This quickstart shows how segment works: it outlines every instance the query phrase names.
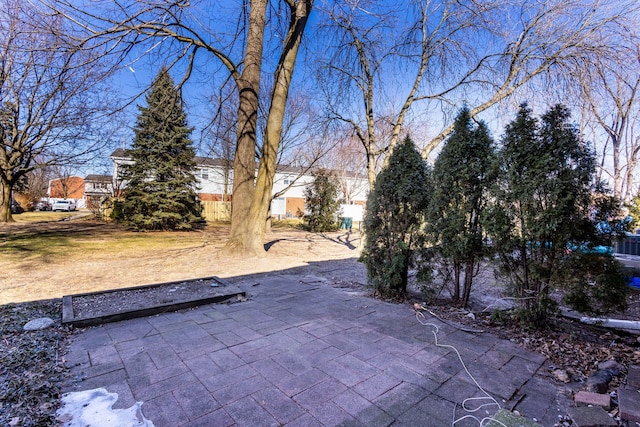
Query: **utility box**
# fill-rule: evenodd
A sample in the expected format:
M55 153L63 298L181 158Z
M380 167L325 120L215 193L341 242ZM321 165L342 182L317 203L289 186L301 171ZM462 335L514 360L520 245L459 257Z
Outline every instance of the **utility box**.
M352 229L353 223L353 218L349 217L341 217L340 220L340 228L349 230Z

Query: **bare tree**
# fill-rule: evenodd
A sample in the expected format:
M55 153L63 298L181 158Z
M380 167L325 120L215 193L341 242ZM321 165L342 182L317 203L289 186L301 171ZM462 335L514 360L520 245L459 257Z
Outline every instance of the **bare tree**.
M44 16L29 3L16 0L2 0L2 11L0 15L0 31L3 35L0 42L0 135L2 139L0 146L0 222L13 222L10 206L12 189L24 176L37 169L81 161L100 147L104 141L89 139L97 136L91 133L91 123L102 109L103 102L93 90L106 73L94 63L89 51L74 44L67 32L64 21L60 17Z
M356 196L363 197L365 189L360 182L366 175L366 158L363 154L364 150L361 143L354 137L348 135L337 141L336 145L319 161L319 166L332 172L344 199L344 204L351 204Z
M432 139L423 148L422 153L425 158L443 142L453 129L452 124L447 125L447 113L466 102L473 117L509 98L519 90L535 83L551 83L557 75L566 72L565 66L580 60L583 65L592 63L613 47L604 34L625 30L620 25L637 14L638 6L635 2L569 1L548 0L537 2L521 0L474 2L461 2L454 0L410 2L406 7L386 6L375 0L359 0L336 4L325 11L329 18L323 42L331 46L323 62L321 84L328 100L328 118L349 124L366 150L369 182L375 182L375 161L395 146L407 121L420 114L430 117L437 128ZM381 129L392 128L389 137L382 137Z
M583 113L583 129L590 129L600 160L600 170L612 183L614 195L629 203L639 190L635 181L640 150L640 45L636 40L619 47L617 57L600 61L588 69L576 66L575 75L581 91L580 98L584 104Z
M237 106L235 88L228 85L223 85L216 94L212 96L209 100L210 105L215 106L213 117L202 131L202 137L206 145L206 152L216 158L220 159L224 162L223 169L223 201L230 201L229 195L231 191L231 187L232 169L235 149L237 122Z
M89 38L103 40L104 45L112 48L111 52L124 57L134 53L143 54L159 45L171 66L185 59L183 82L187 80L198 66L199 52L206 52L218 61L237 86L238 102L236 141L233 172L232 226L227 249L250 255L264 254L263 243L287 101L295 63L302 38L314 0L253 0L241 3L240 20L230 35L224 30L217 31L208 25L202 14L220 12L213 20L222 25L221 18L226 11L219 4L193 5L189 2L152 0L128 4L126 7L116 3L110 11L100 10L78 1L51 0L53 9L85 29ZM273 90L267 95L268 107L262 147L256 173L257 122L260 96L265 96L262 92L263 56L267 37L269 53L278 58L272 70Z
M55 186L51 182L50 189L51 193L50 196L53 197L67 199L84 192L84 180L81 178L75 175L75 165L56 165L51 168L52 172L52 176L55 180Z
M52 177L52 172L50 168L44 167L35 169L26 174L27 185L26 186L26 192L32 205L34 205L39 201L47 196L48 184Z

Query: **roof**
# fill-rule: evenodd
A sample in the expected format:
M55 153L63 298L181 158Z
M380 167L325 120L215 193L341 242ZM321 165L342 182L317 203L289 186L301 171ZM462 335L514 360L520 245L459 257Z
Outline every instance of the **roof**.
M227 165L227 161L225 159L217 158L212 158L196 156L195 155L194 160L197 166L219 166L223 167ZM129 159L130 157L128 154L129 150L118 148L112 153L110 157L113 158Z
M223 168L228 166L233 167L233 165L228 165L228 162L233 162L233 160L227 160L220 158L214 158L195 156L194 159L197 167L208 167L206 166L214 167L218 166ZM304 174L306 170L305 168L293 166L278 164L277 167L277 171L281 173ZM129 159L128 150L122 148L118 148L111 154L111 158ZM364 175L348 171L340 171L338 174L345 177L359 179L365 179Z
M113 182L113 176L109 175L101 175L91 174L86 176L85 181L86 182L106 182L110 183Z

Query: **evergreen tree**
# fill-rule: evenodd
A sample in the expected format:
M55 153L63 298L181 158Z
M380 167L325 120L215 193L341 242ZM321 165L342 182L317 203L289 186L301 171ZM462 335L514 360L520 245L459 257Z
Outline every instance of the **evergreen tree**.
M467 108L463 108L458 115L454 124L454 129L434 164L433 173L433 195L429 205L427 227L440 261L452 275L451 280L453 286L452 299L466 305L470 295L473 279L481 259L486 251L483 242L483 216L489 188L494 178L493 168L495 154L492 139L485 124L481 122L475 127Z
M304 218L311 231L320 232L334 231L338 229L338 224L337 220L340 209L340 201L338 198L338 186L329 172L323 169L320 169L312 174L314 178L314 182L305 188L305 206L309 213Z
M164 66L153 82L150 92L146 97L147 107L138 107L140 112L134 129L135 137L133 147L128 152L132 160L131 164L123 165L123 174L126 184L122 206L116 209L124 222L138 229L153 230L190 229L201 220L201 207L197 200L194 157L195 153L190 136L192 128L188 127L186 115L183 109L181 96L167 70Z
M594 155L580 137L575 127L569 124L570 113L564 106L555 106L538 121L532 116L531 111L526 105L522 105L515 120L508 124L502 141L503 145L500 155L501 175L492 195L495 204L491 213L491 236L500 261L501 270L509 280L513 293L522 300L526 320L537 325L543 323L555 304L549 297L551 291L566 285L567 269L570 265L567 261L567 249L595 237L595 227L590 218L592 183L594 171ZM586 272L574 267L570 272L572 276L585 278ZM602 268L614 277L608 264Z
M430 171L411 140L407 137L403 142L395 147L385 168L379 173L374 186L368 197L364 221L365 242L361 257L367 269L369 283L378 292L386 296L402 296L407 291L408 272L413 260L414 251L422 245L423 234L421 230L424 218L424 214L430 195L429 179Z

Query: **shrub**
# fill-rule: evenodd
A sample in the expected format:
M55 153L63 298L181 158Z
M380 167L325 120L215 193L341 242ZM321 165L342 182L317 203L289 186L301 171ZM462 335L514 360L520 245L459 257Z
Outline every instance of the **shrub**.
M314 232L323 232L334 231L339 228L338 217L340 210L340 201L338 198L338 186L333 177L327 170L320 169L313 173L314 181L305 188L305 206L308 212L304 217L304 219L310 230Z
M629 292L629 288L625 274L624 266L612 256L590 253L584 253L576 252L565 261L564 266L565 277L563 279L563 287L566 291L564 301L574 309L582 313L600 315L627 309L627 299Z
M493 193L494 202L489 215L492 241L498 257L501 271L507 279L516 297L521 298L523 310L528 311L527 321L541 326L554 305L550 303L549 292L562 285L563 260L566 256L567 247L576 242L583 242L594 236L595 227L589 218L594 170L594 157L587 145L580 137L576 128L569 123L569 112L564 106L555 106L538 121L532 115L530 109L522 105L514 121L507 125L502 141L503 146L499 154L501 172Z
M410 139L406 138L391 154L387 165L380 173L368 198L365 212L364 225L365 240L361 258L367 269L369 284L381 295L391 297L403 296L406 292L408 280L408 271L413 261L414 251L422 246L424 239L422 228L426 207L430 196L429 169Z

